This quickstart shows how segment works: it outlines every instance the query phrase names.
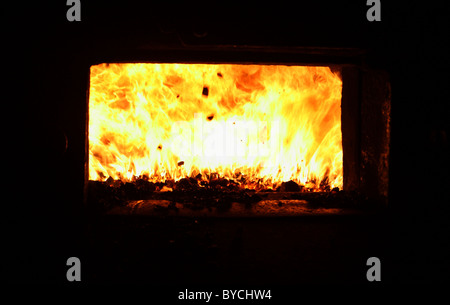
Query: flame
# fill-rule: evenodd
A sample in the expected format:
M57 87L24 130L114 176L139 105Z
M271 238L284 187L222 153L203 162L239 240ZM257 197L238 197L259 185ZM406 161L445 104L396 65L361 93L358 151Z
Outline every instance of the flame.
M341 78L327 67L318 67L266 65L208 64L101 64L92 66L90 70L89 113L89 179L103 181L109 177L130 182L138 176L146 176L152 182L163 182L169 179L176 181L184 177L201 177L206 180L214 176L232 179L245 187L254 189L275 188L285 181L293 180L301 185L317 189L322 185L342 188L343 179L340 107L342 84Z

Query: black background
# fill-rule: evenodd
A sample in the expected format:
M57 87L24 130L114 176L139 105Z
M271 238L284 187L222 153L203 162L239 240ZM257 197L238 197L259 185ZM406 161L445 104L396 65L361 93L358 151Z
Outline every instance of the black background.
M65 1L19 3L6 6L2 13L3 82L3 175L7 183L3 189L3 263L6 271L2 281L65 282L65 260L70 256L76 256L87 221L80 206L80 192L73 192L73 181L79 173L67 170L72 162L80 158L71 146L71 138L78 127L82 128L82 115L73 101L85 97L83 82L86 76L80 72L79 65L102 52L107 55L141 45L143 40L152 45L177 42L177 38L188 44L212 44L220 42L232 45L266 45L356 47L368 50L368 65L387 70L391 77L392 101L389 226L388 230L390 261L387 282L430 282L446 280L448 270L449 174L450 167L449 150L449 30L448 6L444 1L382 2L381 22L368 22L366 18L367 7L364 1L279 2L231 3L159 3L132 1L87 1L81 0L81 22L67 22ZM65 131L69 139L69 150L63 155L61 130ZM80 89L80 96L67 96L77 85ZM206 28L207 36L199 38L192 32L203 34Z

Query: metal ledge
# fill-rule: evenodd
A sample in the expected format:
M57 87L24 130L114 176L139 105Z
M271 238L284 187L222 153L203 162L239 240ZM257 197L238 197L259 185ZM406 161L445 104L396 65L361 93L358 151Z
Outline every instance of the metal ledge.
M220 205L213 207L196 206L195 204L182 203L166 200L150 199L152 200L139 200L129 201L127 205L113 208L106 214L111 215L157 216L203 217L233 218L238 217L284 217L303 216L338 215L361 215L362 211L354 209L345 208L315 207L305 200L291 199L272 199L264 200L251 204L232 202L226 205Z

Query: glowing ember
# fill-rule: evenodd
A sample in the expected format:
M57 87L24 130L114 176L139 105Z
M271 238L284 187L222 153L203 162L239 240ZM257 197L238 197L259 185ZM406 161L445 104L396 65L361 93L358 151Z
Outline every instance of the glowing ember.
M177 181L185 177L201 177L203 181L219 177L235 181L243 187L254 189L276 188L283 182L292 180L301 185L318 190L325 186L342 188L343 179L340 110L342 80L327 67L312 67L269 65L193 64L101 64L91 67L89 107L89 179L103 181L110 177L124 181L131 181L137 176L145 176L151 182Z

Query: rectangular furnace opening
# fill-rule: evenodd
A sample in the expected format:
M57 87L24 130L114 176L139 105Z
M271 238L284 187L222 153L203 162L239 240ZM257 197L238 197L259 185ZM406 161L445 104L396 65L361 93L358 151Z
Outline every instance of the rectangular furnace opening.
M91 66L90 72L88 136L89 144L89 180L102 181L112 184L135 183L141 181L152 185L153 191L165 191L214 187L229 191L247 189L259 191L272 190L321 192L343 187L343 178L341 114L342 81L339 72L333 71L328 67L271 65L217 64L127 63L123 64L102 64Z

